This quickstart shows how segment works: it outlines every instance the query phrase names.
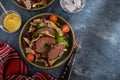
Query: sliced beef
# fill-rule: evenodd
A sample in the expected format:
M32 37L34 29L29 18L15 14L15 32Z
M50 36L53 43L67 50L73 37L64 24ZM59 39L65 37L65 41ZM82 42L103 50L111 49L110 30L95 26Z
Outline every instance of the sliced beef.
M39 29L35 32L40 33L43 31L47 31L53 35L54 35L54 30L48 27L43 28Z
M36 42L36 51L38 52L42 52L46 51L45 44L50 44L48 45L56 43L55 42L55 38L47 37L43 37L41 38L37 41Z
M62 53L64 51L65 47L64 42L63 44L62 42L57 44L49 51L48 56L48 60L52 60L58 57L60 53Z

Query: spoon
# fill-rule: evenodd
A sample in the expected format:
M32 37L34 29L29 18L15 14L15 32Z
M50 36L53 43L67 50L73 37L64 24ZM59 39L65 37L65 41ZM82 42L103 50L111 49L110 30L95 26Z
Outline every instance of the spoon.
M0 1L0 5L4 12L8 15L8 13L4 6L3 6L1 2Z

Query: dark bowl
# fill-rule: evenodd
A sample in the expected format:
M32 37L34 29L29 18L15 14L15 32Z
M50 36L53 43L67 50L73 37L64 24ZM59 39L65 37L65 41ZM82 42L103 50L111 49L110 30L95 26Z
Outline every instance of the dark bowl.
M28 8L24 7L19 4L18 4L17 0L12 0L15 4L21 8L28 10L35 11L36 10L40 10L45 8L51 5L55 0L48 0L48 1L47 5L42 6L38 8L26 9Z
M70 29L69 36L70 34L69 41L69 47L67 48L68 50L69 51L65 52L59 60L57 60L53 66L46 67L42 64L38 62L28 62L31 64L39 68L43 68L48 69L57 67L63 64L68 60L71 55L73 51L74 45L74 35L73 30L71 26L66 20L61 17L57 15L56 15L58 18L58 22L62 24L63 24L67 23L70 27L71 31ZM20 33L19 40L19 46L22 54L25 59L27 60L26 57L25 48L23 44L23 39L22 39L25 34L28 30L30 26L29 22L33 20L33 19L45 17L48 17L53 14L49 13L42 13L44 14L40 14L33 17L26 22L23 27Z

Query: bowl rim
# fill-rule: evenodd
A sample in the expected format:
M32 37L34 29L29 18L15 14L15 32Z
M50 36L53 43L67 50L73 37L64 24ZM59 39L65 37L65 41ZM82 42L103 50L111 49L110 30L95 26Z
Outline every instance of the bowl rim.
M46 8L52 4L55 0L51 0L48 4L39 8L32 9L28 9L24 7L23 7L20 5L14 0L12 0L13 2L14 3L21 8L26 10L31 11L41 10L45 8Z
M21 42L22 34L26 26L29 22L35 18L46 15L52 15L52 14L57 16L70 26L71 31L72 33L73 39L72 43L72 47L68 56L61 62L53 66L46 67L40 66L34 63L27 61L28 62L34 66L38 68L49 69L55 68L58 67L63 64L69 59L72 54L74 47L74 41L75 39L73 30L70 24L63 18L58 15L51 13L41 13L43 14L39 14L34 16L27 21L24 25L20 33L19 38L19 44L20 50L22 54L25 59L26 60L27 60L21 45L22 40Z
M14 33L17 32L20 28L22 24L22 18L21 15L17 11L14 11L14 10L7 10L7 12L11 12L10 14L13 13L17 14L19 17L20 18L20 25L19 28L16 30L15 31L9 31L4 29L4 24L1 26L0 27L4 32L7 32L7 33ZM2 15L4 15L6 13L4 12L1 15L0 17L1 18ZM9 13L8 13L9 14Z

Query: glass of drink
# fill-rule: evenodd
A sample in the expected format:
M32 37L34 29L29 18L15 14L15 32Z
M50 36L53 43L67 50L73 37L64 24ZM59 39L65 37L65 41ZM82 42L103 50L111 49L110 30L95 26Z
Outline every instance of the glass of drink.
M81 11L84 7L86 3L86 0L60 0L60 4L64 11L68 12L69 13L75 13Z

